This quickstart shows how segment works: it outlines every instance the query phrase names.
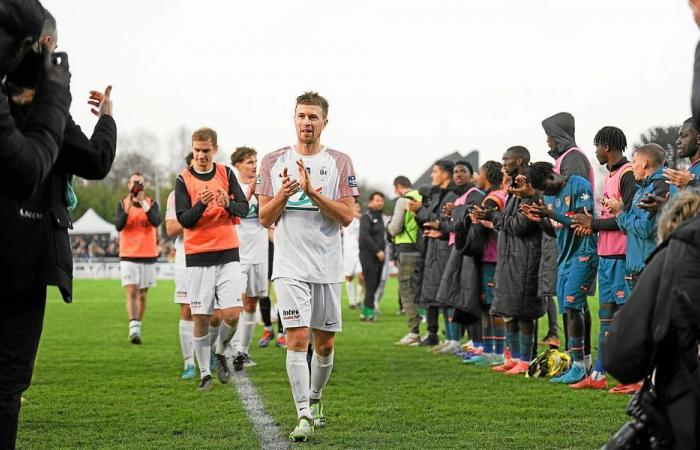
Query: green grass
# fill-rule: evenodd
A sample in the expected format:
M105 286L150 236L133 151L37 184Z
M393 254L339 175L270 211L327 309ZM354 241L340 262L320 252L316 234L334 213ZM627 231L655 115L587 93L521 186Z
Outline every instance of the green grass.
M77 281L74 305L63 305L55 292L51 292L33 384L25 396L29 401L22 409L18 445L22 448L259 448L259 444L232 386L217 385L210 394L197 394L194 382L180 382L181 359L177 334L178 308L171 303L173 283L162 282L150 293L150 302L143 328L144 343L141 347L128 344L123 295L118 281ZM338 335L334 371L323 398L329 426L317 432L311 448L435 448L524 449L597 448L626 421L623 409L628 399L601 392L571 392L567 387L551 385L548 381L513 378L461 364L455 357L433 355L420 348L397 348L392 344L406 333L405 318L396 316L396 282L391 279L382 307L379 323L359 323L357 312L345 308L344 332ZM284 368L285 351L274 347L259 349L253 345L251 355L259 366L247 370L264 399L268 410L286 435L295 424L295 412ZM255 343L262 330L256 329ZM594 315L597 305L591 301Z

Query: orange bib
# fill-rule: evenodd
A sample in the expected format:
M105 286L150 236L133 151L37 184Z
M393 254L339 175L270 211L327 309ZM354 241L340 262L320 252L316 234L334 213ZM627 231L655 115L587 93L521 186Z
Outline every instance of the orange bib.
M239 241L235 226L239 221L237 217L231 217L226 209L219 206L213 201L208 204L206 209L202 216L193 228L185 229L183 233L185 253L187 255L228 250L239 248ZM183 179L189 196L193 205L199 200L200 194L207 187L209 191L215 192L221 189L229 193L229 185L226 166L215 164L215 176L210 181L202 181L194 176L189 169L185 169L181 175Z
M157 232L156 228L148 219L147 215L142 208L132 206L127 218L126 224L119 234L119 256L123 258L158 258L157 241ZM147 198L151 205L153 205L153 199Z

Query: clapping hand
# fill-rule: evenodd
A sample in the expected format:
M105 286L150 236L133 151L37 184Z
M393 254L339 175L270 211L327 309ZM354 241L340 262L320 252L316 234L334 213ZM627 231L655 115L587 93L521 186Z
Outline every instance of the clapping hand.
M106 88L104 93L99 91L91 90L89 99L88 104L92 106L91 111L94 115L98 116L107 115L112 115L112 106L111 95L112 87L111 85Z

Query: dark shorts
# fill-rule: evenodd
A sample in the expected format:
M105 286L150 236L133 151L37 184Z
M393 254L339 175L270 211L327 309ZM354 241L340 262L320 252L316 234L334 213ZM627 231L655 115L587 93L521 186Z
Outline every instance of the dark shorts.
M626 263L624 259L600 258L598 265L599 299L600 304L613 304L624 305L630 293L629 285L625 279L625 265Z
M557 294L559 309L562 313L567 309L571 309L579 311L585 311L587 304L587 298L593 291L597 271L598 261L597 255L580 255L562 263L559 267L558 273Z
M481 278L480 297L482 305L490 305L493 303L494 293L496 264L492 263L483 263L481 269Z

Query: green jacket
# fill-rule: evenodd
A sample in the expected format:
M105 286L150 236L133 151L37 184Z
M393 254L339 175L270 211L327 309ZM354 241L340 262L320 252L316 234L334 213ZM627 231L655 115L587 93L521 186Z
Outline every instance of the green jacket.
M419 230L419 226L416 220L415 215L413 212L407 209L404 214L404 218L403 231L394 237L394 244L398 245L401 244L415 244L417 240ZM418 191L414 190L407 192L403 197L413 201L422 201L422 198Z

